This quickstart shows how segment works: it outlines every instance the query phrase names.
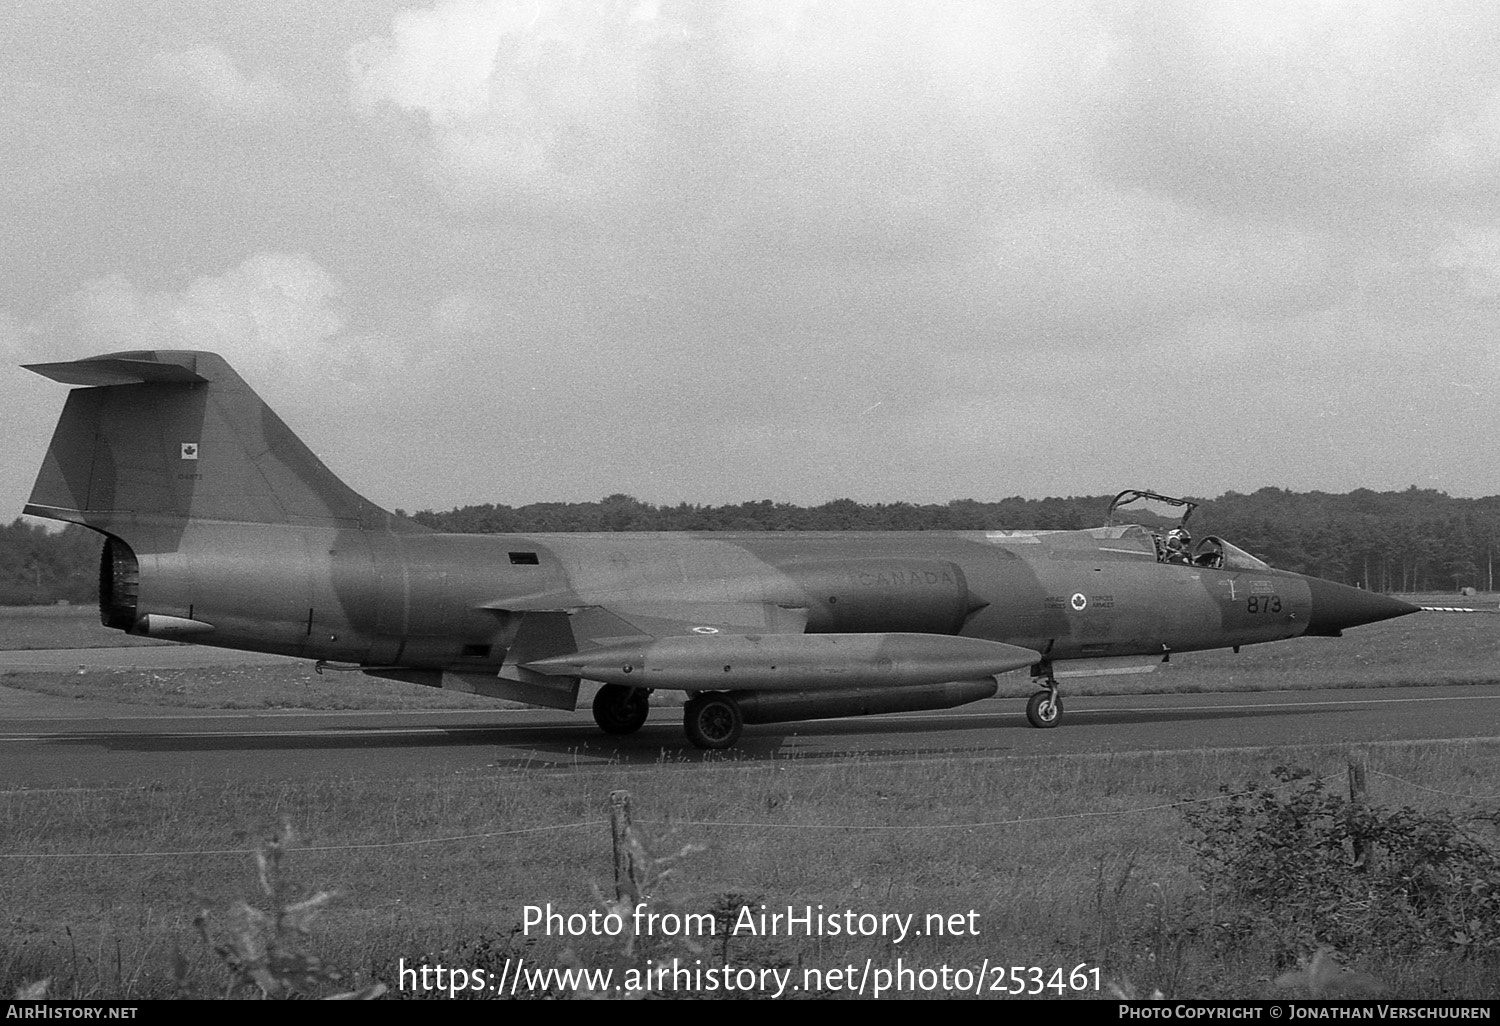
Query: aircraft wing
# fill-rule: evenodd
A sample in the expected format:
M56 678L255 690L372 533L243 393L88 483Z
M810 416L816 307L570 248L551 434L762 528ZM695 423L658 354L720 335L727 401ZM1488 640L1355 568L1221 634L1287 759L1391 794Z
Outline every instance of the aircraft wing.
M602 605L570 606L571 597L545 593L487 603L480 607L511 621L507 658L499 676L529 686L550 686L545 678L587 676L586 667L594 664L592 659L582 662L573 657L589 652L611 664L621 648L637 651L666 639L691 639L703 651L702 643L750 635L780 635L803 636L808 616L807 609L782 607L772 603L733 603L621 600Z
M700 690L804 690L911 687L985 678L1040 662L1042 655L1035 650L972 637L898 632L806 634L807 610L768 602L675 602L623 597L597 605L565 607L566 596L541 594L484 605L498 615L516 618L517 630L500 677L541 685L547 678L584 679L630 687Z

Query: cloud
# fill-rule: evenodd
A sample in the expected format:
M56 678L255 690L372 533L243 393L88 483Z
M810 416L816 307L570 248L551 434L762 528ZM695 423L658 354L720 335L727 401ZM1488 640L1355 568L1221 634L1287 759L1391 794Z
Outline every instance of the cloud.
M1485 119L1500 86L1488 55L1500 40L1500 10L1451 4L1434 19L1396 0L1344 4L1310 0L1131 5L777 1L724 5L448 0L406 10L349 55L352 102L448 203L495 226L537 232L541 253L586 262L613 248L618 257L603 273L651 288L712 290L742 315L788 310L861 318L902 305L900 289L972 323L974 310L1018 318L1013 333L1034 332L1038 321L1100 323L1101 331L1178 315L1200 301L1213 310L1292 310L1335 301L1368 274L1362 254L1387 245L1419 270L1432 246L1422 219L1405 215L1394 243L1377 217L1421 202L1421 154L1454 149L1475 167L1489 167Z
M432 322L434 329L443 335L475 335L485 333L493 329L495 322L494 311L490 302L470 291L459 290L445 293L433 307Z
M518 35L535 24L541 8L528 12L525 5L493 0L444 0L430 9L397 13L388 39L373 39L356 48L351 57L356 101L366 106L388 103L405 110L422 111L441 126L454 125L486 114L497 76L504 73L496 66L505 37Z
M1486 300L1500 299L1500 230L1489 229L1466 232L1462 237L1436 251L1431 258L1435 266L1456 276L1470 297Z
M848 248L846 238L903 253L980 215L995 196L1051 186L1042 155L1068 145L1069 117L1055 115L1103 65L1108 41L1076 10L1028 12L995 5L776 3L719 7L680 4L600 5L562 0L448 0L395 16L389 32L355 47L350 56L351 95L358 110L403 132L418 150L421 169L449 201L463 207L524 208L583 218L614 212L678 229L741 232L753 242L802 224L798 248Z
M253 118L265 117L286 106L290 100L287 91L274 77L267 75L246 76L239 68L232 57L220 47L210 44L155 54L147 68L144 78L148 90L199 104L219 114Z
M1002 295L1007 319L1019 324L1118 338L1121 332L1168 324L1184 316L1199 318L1225 311L1263 318L1332 303L1348 279L1337 267L1338 246L1315 232L1282 223L1259 223L1201 209L1170 196L1146 191L1117 192L1101 190L1021 211L995 230L990 256L994 286Z
M1110 128L1100 134L1100 154L1112 166L1225 207L1361 202L1407 179L1412 155L1426 147L1436 127L1471 110L1494 84L1493 52L1500 41L1500 7L1460 2L1416 6L1397 0L1334 3L1323 0L1229 0L1209 5L1175 0L1110 11L1110 28L1121 47L1111 66L1109 96L1104 106Z
M0 360L7 364L18 362L28 355L30 342L22 326L10 311L0 308Z
M975 243L967 227L1002 223L1010 212L1086 190L1153 190L1226 211L1362 202L1393 183L1408 186L1421 154L1486 151L1497 84L1491 55L1500 44L1500 7L1452 2L1434 11L1397 0L1230 0L1210 5L1181 0L1142 5L937 3L777 0L731 5L583 3L572 0L446 0L396 14L388 30L350 53L351 96L360 112L406 136L423 172L447 200L464 208L528 209L583 218L621 211L672 227L837 257L871 250L902 256Z
M1433 133L1416 148L1411 160L1414 170L1426 182L1462 195L1476 193L1493 195L1497 192L1496 173L1500 168L1500 89L1495 89L1484 102L1469 110L1461 110L1446 119L1441 129Z
M401 357L376 339L351 333L341 301L342 287L336 279L307 255L266 252L254 255L220 275L199 277L180 289L143 289L121 274L96 279L59 301L27 328L35 351L45 350L55 358L76 358L119 349L202 349L220 353L247 379L315 390L333 383L356 384L368 377L372 367Z
M1119 485L1113 475L1177 474L1189 490L1278 482L1407 484L1379 467L1398 450L1440 461L1448 439L1415 413L1441 408L1450 377L1493 390L1500 267L1500 6L1433 0L1268 0L992 3L987 0L659 0L389 0L380 6L311 5L299 31L283 11L197 25L213 45L186 50L93 25L100 46L54 56L35 91L10 83L13 267L1 304L17 315L8 336L78 355L144 344L224 349L259 387L305 388L306 407L394 466L384 479L397 504L593 495L651 487L648 498L863 495L868 498ZM357 418L324 417L328 401L393 378L399 384ZM1455 455L1444 480L1474 493L1493 486ZM139 103L142 52L152 63L160 104ZM1494 434L1494 416L1482 405L1460 417L1471 434ZM1341 455L1299 461L1339 423ZM1163 456L1172 437L1193 440L1193 460ZM466 444L429 452L457 423ZM279 94L301 117L269 117Z
M430 8L397 14L388 36L370 39L350 53L353 99L358 108L375 116L390 109L417 118L427 170L458 203L471 203L511 194L548 208L581 198L606 198L639 183L640 160L654 126L642 95L651 89L650 47L663 35L653 19L635 18L619 7L604 13L593 3L559 2L513 3L502 0L445 0Z

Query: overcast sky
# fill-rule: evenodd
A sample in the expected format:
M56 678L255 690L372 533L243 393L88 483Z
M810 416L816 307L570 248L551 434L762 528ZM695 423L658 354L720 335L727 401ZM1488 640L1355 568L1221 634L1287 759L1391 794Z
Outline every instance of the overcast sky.
M1311 0L950 2L825 0L653 2L286 0L231 5L189 0L48 0L0 13L0 388L0 506L20 512L67 390L16 365L145 347L219 351L339 475L388 509L589 499L620 491L654 503L909 501L1110 493L1129 486L1208 496L1271 485L1299 490L1436 488L1461 497L1500 493L1500 3Z

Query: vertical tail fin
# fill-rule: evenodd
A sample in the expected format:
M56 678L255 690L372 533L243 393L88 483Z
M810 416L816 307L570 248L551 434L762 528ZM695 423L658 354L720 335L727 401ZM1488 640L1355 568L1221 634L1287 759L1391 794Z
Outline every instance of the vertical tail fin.
M133 525L169 531L189 520L315 525L384 530L418 529L366 500L337 478L218 355L202 352L140 350L69 362L31 365L26 368L58 381L81 386L70 394L25 511L32 515L82 524L109 534L123 534Z

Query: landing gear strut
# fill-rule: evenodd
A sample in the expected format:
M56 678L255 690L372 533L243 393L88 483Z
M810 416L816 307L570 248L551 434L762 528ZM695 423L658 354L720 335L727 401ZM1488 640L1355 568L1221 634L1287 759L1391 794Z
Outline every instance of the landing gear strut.
M649 689L607 684L599 689L593 701L592 710L596 723L605 733L620 736L633 734L645 723L649 713Z
M1026 715L1031 725L1038 728L1049 728L1057 726L1061 721L1063 713L1063 703L1058 691L1058 685L1049 665L1045 670L1044 689L1032 695L1027 704Z
M732 747L740 736L743 725L743 718L738 705L732 695L722 692L702 692L689 699L684 708L684 727L689 740L698 748L712 750L722 750Z

